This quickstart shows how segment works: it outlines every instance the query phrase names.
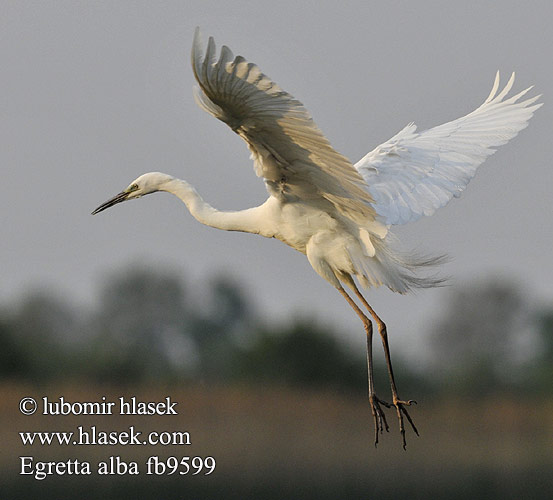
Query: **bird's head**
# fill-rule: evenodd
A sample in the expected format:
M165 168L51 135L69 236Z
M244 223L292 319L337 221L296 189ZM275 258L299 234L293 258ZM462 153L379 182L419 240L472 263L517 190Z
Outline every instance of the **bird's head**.
M99 206L91 213L94 215L121 202L141 197L158 191L163 190L163 186L175 178L159 172L151 172L142 175L133 181L127 188Z

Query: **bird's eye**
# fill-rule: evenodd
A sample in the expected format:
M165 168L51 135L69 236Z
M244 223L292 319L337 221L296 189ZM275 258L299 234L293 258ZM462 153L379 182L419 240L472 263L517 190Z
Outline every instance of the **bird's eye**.
M133 184L128 188L128 192L132 192L138 190L138 186L137 184Z

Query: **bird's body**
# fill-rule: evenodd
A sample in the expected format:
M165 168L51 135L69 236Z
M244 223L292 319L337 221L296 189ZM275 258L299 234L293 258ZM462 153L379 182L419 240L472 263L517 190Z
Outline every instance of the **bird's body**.
M391 244L390 226L415 220L424 215L430 215L461 193L475 173L476 169L498 146L507 142L526 126L533 113L541 104L534 104L537 97L518 101L529 89L505 100L514 80L514 74L499 94L499 74L488 98L478 109L461 118L419 134L412 123L354 164L333 149L300 102L284 91L261 72L258 67L239 56L235 58L227 47L222 48L219 60L215 55L215 46L211 37L204 56L197 30L192 51L193 70L199 85L195 96L201 107L227 124L247 143L257 175L264 178L269 197L262 205L242 211L222 212L208 205L189 183L163 173L151 172L138 177L127 189L96 209L96 213L120 202L158 191L166 191L179 197L199 222L223 230L248 232L279 240L306 255L314 270L340 292L362 320L367 334L367 353L369 369L369 399L375 421L376 437L387 423L380 405L391 406L376 397L372 371L372 322L341 285L347 285L376 322L384 345L393 398L405 447L403 416L414 426L405 407L412 402L399 400L393 374L385 326L355 285L355 279L365 288L383 285L402 294L413 288L436 286L441 280L416 273L423 267L439 263L439 259L421 258L394 250Z

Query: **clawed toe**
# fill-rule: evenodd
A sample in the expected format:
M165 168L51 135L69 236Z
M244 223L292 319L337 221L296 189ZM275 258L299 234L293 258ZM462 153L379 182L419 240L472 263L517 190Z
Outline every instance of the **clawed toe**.
M395 398L394 399L394 406L395 406L399 422L400 432L402 437L402 441L403 449L406 449L405 427L404 424L403 416L405 416L412 428L416 435L419 436L419 433L414 423L405 406L411 406L411 404L416 404L416 401L412 400L405 401L401 401Z
M396 399L394 403L393 404L394 406L398 405L407 406L416 405L418 401L414 400L402 401Z
M394 403L389 403L381 399L374 395L369 400L374 420L375 439L374 443L376 448L377 444L378 446L379 436L384 430L389 433L389 426L387 422L383 407L388 408L395 407L399 423L399 427L402 438L402 444L404 449L406 449L406 434L404 422L404 417L406 418L416 435L418 436L419 432L407 410L405 407L417 404L415 400L410 400L404 401L394 398Z
M380 399L375 395L370 397L369 396L369 400L374 420L375 439L374 443L376 448L378 444L378 438L379 434L383 433L384 428L389 433L389 428L384 411L380 405L384 406L390 409L391 405L385 401Z

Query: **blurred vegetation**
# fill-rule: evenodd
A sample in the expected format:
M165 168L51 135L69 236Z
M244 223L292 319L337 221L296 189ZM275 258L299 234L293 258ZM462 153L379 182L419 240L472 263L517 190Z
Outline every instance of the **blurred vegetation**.
M428 360L414 367L394 351L394 367L401 393L424 402L413 409L413 416L422 436L418 439L409 431L407 452L402 451L393 411L388 412L390 431L374 451L371 418L368 408L365 352L349 346L336 326L320 324L306 316L277 324L262 322L240 284L218 275L202 287L192 286L171 270L133 266L109 273L99 290L95 307L77 306L47 290L37 290L0 309L0 442L0 489L3 498L67 498L68 490L76 498L124 499L163 498L317 499L356 498L539 499L551 497L553 383L553 307L536 309L521 288L506 281L488 280L447 291L424 347ZM143 432L180 429L191 430L196 445L190 454L209 454L217 458L217 473L207 477L147 476L142 468L141 477L59 476L40 481L19 474L18 456L31 454L42 460L77 458L95 463L115 454L143 464L150 454L183 455L180 447L104 447L22 446L18 432L25 430L73 431L81 425L110 429L135 424ZM169 393L182 409L181 415L122 419L107 415L49 417L21 415L17 407L22 396L59 398L60 392L70 401L95 401L100 393L112 402L123 393L149 402ZM386 366L376 364L376 381L382 395L387 394ZM381 345L375 337L375 353Z
M272 384L291 387L329 388L339 391L366 392L365 352L356 352L340 340L340 332L306 318L275 325L262 324L240 285L225 277L217 277L195 294L174 271L135 266L110 273L99 292L100 299L95 310L85 310L70 304L48 291L35 291L23 297L12 307L0 311L0 377L45 384L70 377L77 380L111 384L198 381L219 384ZM394 360L403 392L438 396L445 394L474 397L500 393L532 393L538 395L551 395L553 391L553 308L537 311L532 309L517 286L510 283L492 280L462 287L452 293L437 319L427 349L432 353L427 368L414 370L395 353ZM379 380L387 380L384 367L377 366Z

